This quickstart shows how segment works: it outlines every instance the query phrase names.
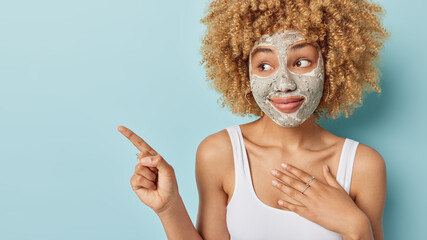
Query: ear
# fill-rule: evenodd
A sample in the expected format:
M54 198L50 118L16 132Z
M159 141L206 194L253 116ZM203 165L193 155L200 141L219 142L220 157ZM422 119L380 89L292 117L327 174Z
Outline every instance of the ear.
M324 165L323 168L323 173L326 180L328 184L329 185L335 188L338 188L343 190L344 191L345 191L342 187L337 181L335 177L331 174L329 167L326 165Z

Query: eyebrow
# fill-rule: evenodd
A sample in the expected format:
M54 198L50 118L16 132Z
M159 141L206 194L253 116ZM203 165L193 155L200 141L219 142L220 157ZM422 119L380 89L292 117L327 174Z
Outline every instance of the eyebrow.
M253 51L252 56L253 56L260 52L264 52L265 53L270 54L274 53L272 52L274 51L268 48L264 48L260 47L262 48L258 48Z
M302 42L304 43L301 43L294 45L290 47L290 51L294 51L300 49L309 45L313 45L311 44L306 42Z
M291 46L289 50L291 51L295 51L299 49L303 48L307 46L312 45L312 44L305 42L304 42ZM269 54L272 54L273 52L272 50L268 48L264 48L260 47L260 48L255 49L252 54L252 56L255 56L257 53L262 52Z

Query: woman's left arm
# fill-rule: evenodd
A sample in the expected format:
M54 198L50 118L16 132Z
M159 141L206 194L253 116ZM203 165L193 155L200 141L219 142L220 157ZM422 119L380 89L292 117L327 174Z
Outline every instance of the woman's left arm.
M344 239L383 240L382 216L385 202L386 192L386 172L385 163L380 154L373 149L360 143L354 161L351 186L356 198L354 202L330 172L328 168L324 168L323 173L328 184L325 184L315 179L310 183L310 187L306 188L306 184L313 176L289 164L279 170L272 171L273 175L280 181L273 180L272 184L280 190L285 193L286 197L296 200L303 205L294 204L284 199L279 199L279 205L288 210L295 212L301 216L318 224L330 230L340 233ZM282 170L286 171L295 177L283 173Z
M375 240L384 240L384 235L382 222L383 218L383 214L386 198L386 191L387 187L386 180L386 165L384 160L380 154L377 151L370 147L359 143L358 149L354 161L352 177L352 184L351 186L352 190L355 194L355 203L363 212L368 217L372 230L373 235Z

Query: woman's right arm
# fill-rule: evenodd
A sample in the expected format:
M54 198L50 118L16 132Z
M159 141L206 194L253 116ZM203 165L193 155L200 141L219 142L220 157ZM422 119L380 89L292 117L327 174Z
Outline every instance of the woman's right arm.
M129 129L123 126L119 126L118 130L134 144L141 152L138 159L141 162L136 165L134 174L130 180L132 188L142 202L154 210L160 219L169 240L181 239L185 240L216 239L220 240L229 239L228 231L225 222L226 201L227 197L224 191L222 191L222 184L221 177L223 173L218 166L221 166L220 160L225 158L220 152L224 150L224 131L209 136L202 141L198 148L196 156L196 176L199 192L199 203L198 226L199 231L196 230L187 212L179 192L173 167L167 163L164 159L141 138ZM151 162L145 163L140 160L150 156Z
M140 137L124 126L119 126L118 130L134 144L141 152L138 156L139 163L135 166L135 171L130 180L131 187L143 203L152 208L159 217L165 230L168 239L197 240L202 239L200 235L195 228L186 210L182 200L179 194L175 173L173 167L166 162L161 155L160 155ZM149 159L149 162L144 162L144 159Z
M170 207L161 212L156 212L161 221L166 233L168 240L174 240L178 239L187 240L204 240L197 231L194 226L189 216L181 197L180 197L170 203Z

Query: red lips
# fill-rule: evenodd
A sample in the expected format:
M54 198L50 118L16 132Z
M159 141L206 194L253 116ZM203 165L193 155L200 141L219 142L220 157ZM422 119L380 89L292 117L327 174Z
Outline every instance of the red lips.
M304 97L298 96L291 96L293 97L281 98L270 98L270 101L272 101L276 103L287 103L296 102L304 99Z
M269 99L269 100L276 109L282 112L286 113L290 113L296 111L302 104L305 100L305 98L301 96L291 96L293 97L281 98L273 98Z

